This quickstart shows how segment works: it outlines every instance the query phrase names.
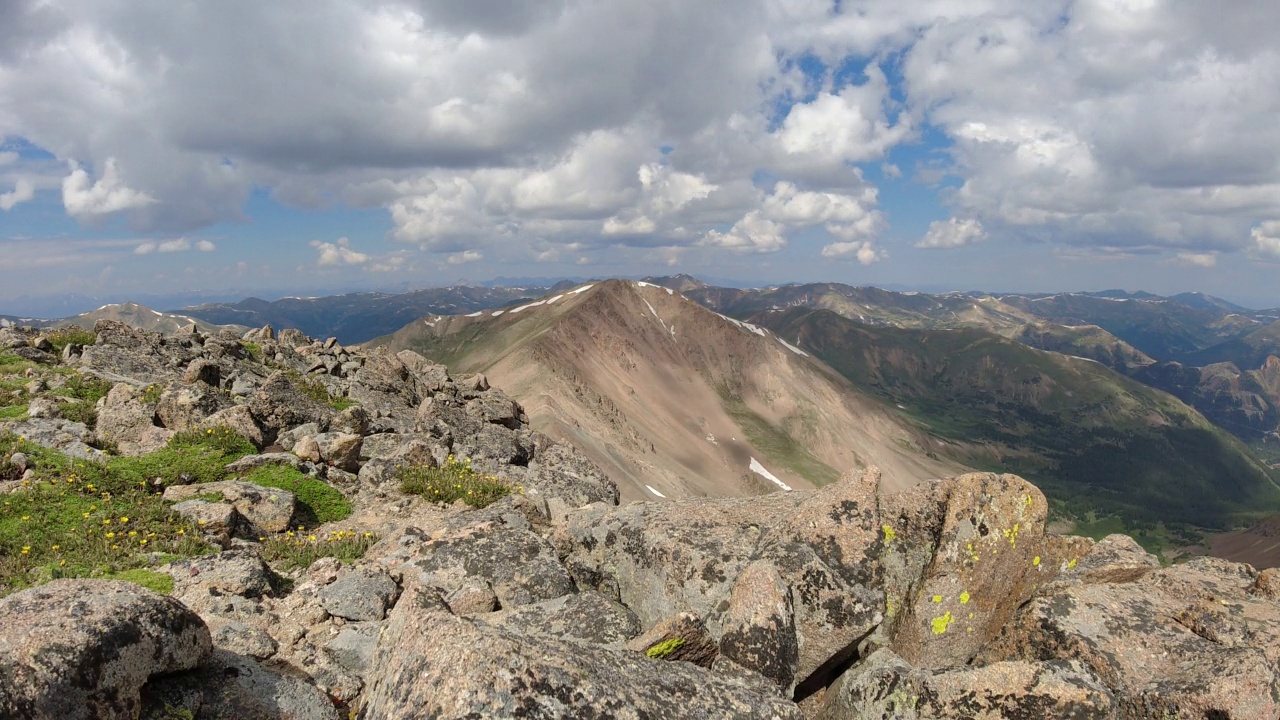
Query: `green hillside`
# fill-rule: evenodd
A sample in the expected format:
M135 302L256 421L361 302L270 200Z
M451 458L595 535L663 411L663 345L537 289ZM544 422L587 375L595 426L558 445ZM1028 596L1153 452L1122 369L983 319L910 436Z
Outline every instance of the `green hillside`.
M827 311L798 308L754 316L753 320L811 352L865 390L898 407L943 442L941 452L983 468L1019 473L1042 488L1058 510L1076 518L1114 514L1131 528L1151 527L1160 522L1191 528L1217 529L1237 526L1280 510L1280 489L1244 445L1171 396L1124 377L1098 363L1035 350L982 330L914 330L865 326Z

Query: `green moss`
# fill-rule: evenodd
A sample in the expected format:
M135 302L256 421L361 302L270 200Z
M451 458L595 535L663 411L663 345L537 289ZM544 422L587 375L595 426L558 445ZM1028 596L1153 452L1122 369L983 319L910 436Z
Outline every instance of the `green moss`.
M678 648L685 644L685 640L681 638L672 638L656 644L648 648L645 652L646 656L653 659L663 659L667 657Z
M104 579L117 580L130 582L140 585L158 593L167 595L172 593L174 586L173 577L167 574L143 568L137 568L111 573L103 576Z
M286 374L296 389L307 397L320 404L327 405L338 411L344 410L357 404L348 398L332 396L324 384L317 380L303 375L295 370L287 370Z
M26 419L27 405L18 406L0 407L0 421L13 420L22 420Z
M304 526L309 526L342 520L350 516L352 512L351 502L337 490L319 479L307 475L294 468L283 465L257 467L243 478L244 482L287 490L294 493L299 504L300 516Z
M225 496L220 492L213 492L209 493L196 494L193 499L199 500L210 503L220 503L225 501Z

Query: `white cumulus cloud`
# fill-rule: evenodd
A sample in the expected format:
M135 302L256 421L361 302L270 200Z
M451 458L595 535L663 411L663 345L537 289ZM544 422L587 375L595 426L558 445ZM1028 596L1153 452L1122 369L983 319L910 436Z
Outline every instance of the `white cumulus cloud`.
M953 217L945 221L935 221L931 222L924 237L915 245L919 248L954 248L980 241L986 238L986 232L978 220Z
M453 265L457 265L481 261L484 257L481 252L473 250L469 250L462 252L449 255L447 259L448 264Z
M21 178L16 181L14 190L6 193L0 194L0 210L7 211L19 204L33 199L35 195L35 190L34 186L30 181Z
M142 207L157 201L152 196L126 186L120 178L115 158L109 158L105 161L100 178L95 183L83 168L74 167L70 175L65 178L62 184L63 202L68 214L77 217L104 215Z
M1251 230L1252 250L1259 254L1269 258L1280 259L1280 220L1267 220Z
M870 265L888 258L888 253L870 241L849 241L828 244L821 251L822 257L837 259L853 259L863 265Z
M334 243L318 241L311 241L310 245L318 251L317 265L324 266L362 265L370 260L369 255L351 249L349 238L341 237Z

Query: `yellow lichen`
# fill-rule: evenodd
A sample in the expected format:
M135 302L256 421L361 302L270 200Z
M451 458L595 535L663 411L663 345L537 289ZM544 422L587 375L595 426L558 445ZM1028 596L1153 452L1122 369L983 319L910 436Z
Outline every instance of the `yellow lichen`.
M932 598L932 602L936 604L940 604L943 600L943 597L940 595L934 595Z
M1041 564L1041 560L1040 556L1035 556L1032 561L1033 566L1038 566Z
M882 528L884 539L884 543L887 545L891 543L896 537L896 532L893 528L886 524L881 527Z
M934 618L931 622L932 632L937 635L943 634L947 631L948 627L954 620L951 612L947 611L944 615Z
M1077 563L1077 559L1073 558L1067 564L1067 568L1069 569L1073 569L1076 567Z
M970 595L967 591L963 591L959 596L959 601L962 605L968 603L970 599Z

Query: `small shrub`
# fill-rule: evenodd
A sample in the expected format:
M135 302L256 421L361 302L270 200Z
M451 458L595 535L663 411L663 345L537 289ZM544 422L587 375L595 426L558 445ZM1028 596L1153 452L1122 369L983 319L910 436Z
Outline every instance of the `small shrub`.
M312 534L290 532L264 539L262 550L263 559L284 571L307 568L320 558L333 557L347 563L362 558L369 548L378 541L378 537L370 533L357 533L350 529L345 531L335 531L323 536Z
M141 396L141 403L148 405L157 405L165 389L163 385L157 383L149 385L145 388Z
M90 375L75 374L67 378L63 386L53 391L52 394L86 402L91 406L108 394L114 385L110 382Z
M74 325L54 330L46 335L56 352L60 354L67 345L74 344L83 346L92 345L96 342L96 336L94 332Z
M260 360L262 355L261 345L255 342L249 341L241 341L240 344L252 359L256 360Z
M70 403L63 403L59 405L59 409L63 418L74 422L78 422L83 424L90 429L95 429L98 415L95 403L81 400Z
M421 496L432 501L448 504L460 499L474 508L483 508L514 492L522 492L522 488L514 486L496 477L482 475L472 468L469 459L461 461L451 455L442 467L408 466L396 469L396 477L400 482L402 492Z
M247 482L267 487L279 488L294 493L300 507L301 518L306 526L343 520L352 514L351 502L335 488L316 478L307 475L292 467L284 465L258 467L242 479Z

